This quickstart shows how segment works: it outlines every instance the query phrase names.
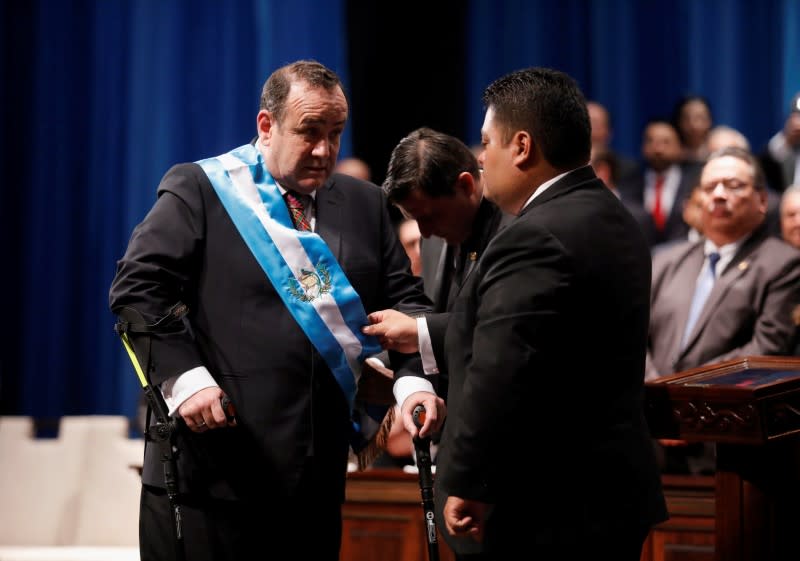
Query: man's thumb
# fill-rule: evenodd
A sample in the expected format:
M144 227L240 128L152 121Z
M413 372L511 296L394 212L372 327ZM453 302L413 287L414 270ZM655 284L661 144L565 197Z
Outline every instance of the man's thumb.
M373 324L380 323L383 319L383 311L376 311L368 315L368 320Z

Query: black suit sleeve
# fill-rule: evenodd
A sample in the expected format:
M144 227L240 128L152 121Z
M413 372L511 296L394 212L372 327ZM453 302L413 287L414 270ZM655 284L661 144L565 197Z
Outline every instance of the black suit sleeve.
M484 499L481 485L497 460L485 451L493 449L493 443L502 440L505 432L522 429L507 424L510 411L529 410L532 425L537 426L543 413L539 404L522 402L530 399L531 376L554 375L553 365L541 362L559 343L555 339L556 334L565 332L559 310L564 308L574 273L570 259L559 242L548 233L530 224L517 222L497 236L484 255L474 276L478 286L473 286L467 299L460 296L453 310L453 323L460 323L462 317L475 319L466 321L462 340L472 340L471 357L467 360L459 408L449 411L447 422L453 433L448 442L448 469L442 471L442 486L456 496Z
M111 311L118 314L123 307L131 307L139 312L147 323L154 323L166 315L177 302L181 301L189 306L191 312L194 303L185 301L185 294L195 294L190 285L197 276L198 256L203 237L203 207L199 184L207 179L201 168L194 164L183 164L174 167L165 175L158 189L158 199L143 221L134 229L124 256L118 261L116 274L110 289L109 300ZM151 354L154 368L150 370L150 383L157 384L203 364L190 332L185 323L183 328L168 334L153 334ZM131 335L136 348L137 336Z
M446 355L444 347L444 340L447 327L450 320L450 313L425 314L425 318L427 323L431 344L436 362L440 372L446 371Z

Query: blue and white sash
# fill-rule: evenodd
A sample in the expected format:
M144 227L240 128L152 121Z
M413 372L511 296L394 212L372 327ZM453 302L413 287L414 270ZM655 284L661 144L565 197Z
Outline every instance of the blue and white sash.
M361 301L325 242L314 232L296 230L280 191L265 165L261 154L254 146L247 144L221 156L198 161L245 242L295 319L326 362L343 391L352 412L362 364L365 358L381 351L375 338L361 334L361 327L369 323Z

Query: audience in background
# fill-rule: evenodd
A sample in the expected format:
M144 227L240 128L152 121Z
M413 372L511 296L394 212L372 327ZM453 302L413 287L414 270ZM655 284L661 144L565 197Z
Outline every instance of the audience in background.
M677 238L656 244L652 249L653 256L658 253L686 242L696 242L702 239L702 194L696 186L682 204L682 218L688 228L685 238Z
M793 98L790 104L788 116L782 129L775 134L769 141L766 148L760 155L761 161L771 186L778 191L782 191L789 185L800 182L800 91Z
M782 195L780 208L781 226L781 235L784 241L797 248L800 249L800 183L788 186Z
M362 159L355 157L348 157L340 160L335 167L334 172L343 174L370 182L372 178L371 170L368 164Z
M800 251L769 235L765 223L767 199L764 176L756 158L748 151L730 146L712 154L702 170L698 190L702 212L701 226L704 238L696 242L687 242L655 254L653 260L652 298L646 378L651 379L687 369L746 355L772 355L791 354L796 330L790 313L800 301ZM713 447L665 441L663 469L670 472L701 473L714 471Z
M750 144L744 134L730 126L720 125L713 128L709 134L708 143L708 147L711 153L726 147L737 147L751 152ZM768 178L766 178L767 206L766 222L769 233L774 236L781 237L780 214L780 201L781 197L780 193L776 191L770 183Z
M414 275L418 276L422 276L421 241L422 237L416 220L409 218L405 218L398 226L398 237L408 256L411 263L411 270Z
M683 218L689 229L687 233L687 241L694 242L700 241L703 235L702 230L703 193L699 188L695 188L684 202L683 207Z
M746 136L736 129L726 125L717 125L710 130L708 137L707 146L710 154L724 147L736 146L745 150L751 150L750 144Z
M651 248L655 243L656 237L655 226L651 214L646 211L642 205L631 199L622 196L617 187L617 183L619 163L615 154L608 150L593 149L590 162L597 176L621 201L626 208L634 217L642 230L648 244Z
M654 243L662 243L669 240L684 239L689 229L682 216L684 200L688 197L696 183L700 168L700 164L682 161L682 148L677 130L668 120L654 119L647 124L643 132L641 149L645 167L630 181L620 181L617 186L624 197L643 205L653 218L656 234Z
M616 162L616 175L617 181L626 181L637 175L638 165L634 159L625 156L612 149L611 142L613 135L612 119L609 110L603 105L596 101L587 101L587 108L590 120L592 153L608 153Z
M712 112L708 100L702 96L690 95L680 99L675 106L673 114L673 122L679 134L682 146L682 159L686 161L704 163L710 152L708 145L708 138L713 122Z

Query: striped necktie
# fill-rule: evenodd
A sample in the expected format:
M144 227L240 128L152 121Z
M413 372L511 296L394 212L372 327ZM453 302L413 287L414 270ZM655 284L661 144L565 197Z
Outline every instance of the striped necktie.
M306 213L306 205L311 203L309 195L302 195L293 191L287 191L284 196L293 222L296 229L302 231L311 231L311 226Z

